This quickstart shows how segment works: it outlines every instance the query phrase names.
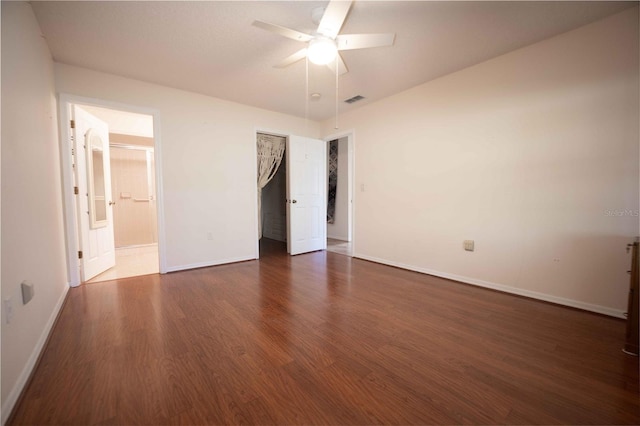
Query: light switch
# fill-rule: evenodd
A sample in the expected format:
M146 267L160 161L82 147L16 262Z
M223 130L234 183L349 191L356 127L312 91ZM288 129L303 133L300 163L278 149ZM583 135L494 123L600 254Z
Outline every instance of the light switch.
M34 294L34 288L33 284L26 281L23 281L21 284L23 303L24 304L26 304L33 298Z

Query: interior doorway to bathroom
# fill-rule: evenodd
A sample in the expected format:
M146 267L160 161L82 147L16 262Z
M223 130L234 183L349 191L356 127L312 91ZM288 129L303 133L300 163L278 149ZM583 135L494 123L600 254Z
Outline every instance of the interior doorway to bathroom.
M81 269L82 282L92 283L155 273L159 272L157 207L153 126L153 116L87 105L72 105L75 124L75 137L76 145L74 162L77 182L86 179L87 191L80 191L78 199L79 233L84 242ZM89 139L89 134L99 128L104 128L100 146L96 149L94 139ZM92 208L104 211L102 221L95 223L96 213L92 214ZM89 215L88 228L84 223L84 215ZM84 197L88 199L85 210Z

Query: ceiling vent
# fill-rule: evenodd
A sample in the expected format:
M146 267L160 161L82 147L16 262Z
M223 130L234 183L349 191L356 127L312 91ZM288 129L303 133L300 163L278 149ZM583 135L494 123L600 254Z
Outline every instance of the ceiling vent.
M357 95L344 101L346 103L351 104L361 100L365 98L364 97L360 95Z

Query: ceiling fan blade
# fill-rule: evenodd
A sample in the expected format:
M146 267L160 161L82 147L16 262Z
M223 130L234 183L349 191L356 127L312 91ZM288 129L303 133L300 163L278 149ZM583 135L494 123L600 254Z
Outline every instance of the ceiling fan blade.
M280 68L284 68L306 57L307 52L307 48L304 48L286 58L278 64L273 67Z
M351 7L352 1L331 0L328 5L318 27L318 33L333 39L337 36Z
M387 33L389 34L363 34L341 35L337 36L336 43L339 50L348 50L378 47L394 45L395 34Z
M311 35L294 30L274 24L272 24L256 20L252 24L252 25L266 30L283 36L291 39L299 41L306 42L310 41L313 37Z
M342 75L348 72L348 70L340 54L338 52L337 56L339 75ZM332 71L335 75L336 69L336 61L332 61L327 64L327 65Z

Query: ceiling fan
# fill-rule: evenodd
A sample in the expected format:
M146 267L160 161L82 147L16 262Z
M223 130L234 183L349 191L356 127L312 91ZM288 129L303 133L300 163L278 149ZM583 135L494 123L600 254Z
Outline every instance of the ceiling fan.
M328 65L335 73L336 67L339 74L349 72L339 52L337 51L388 46L393 45L395 37L393 33L381 34L360 34L340 35L339 33L352 4L352 1L331 0L326 8L318 8L313 10L312 15L314 22L319 23L318 29L311 35L278 25L255 20L252 24L255 26L270 31L288 38L306 43L307 46L286 58L274 67L283 68L307 57L313 63L320 65Z

